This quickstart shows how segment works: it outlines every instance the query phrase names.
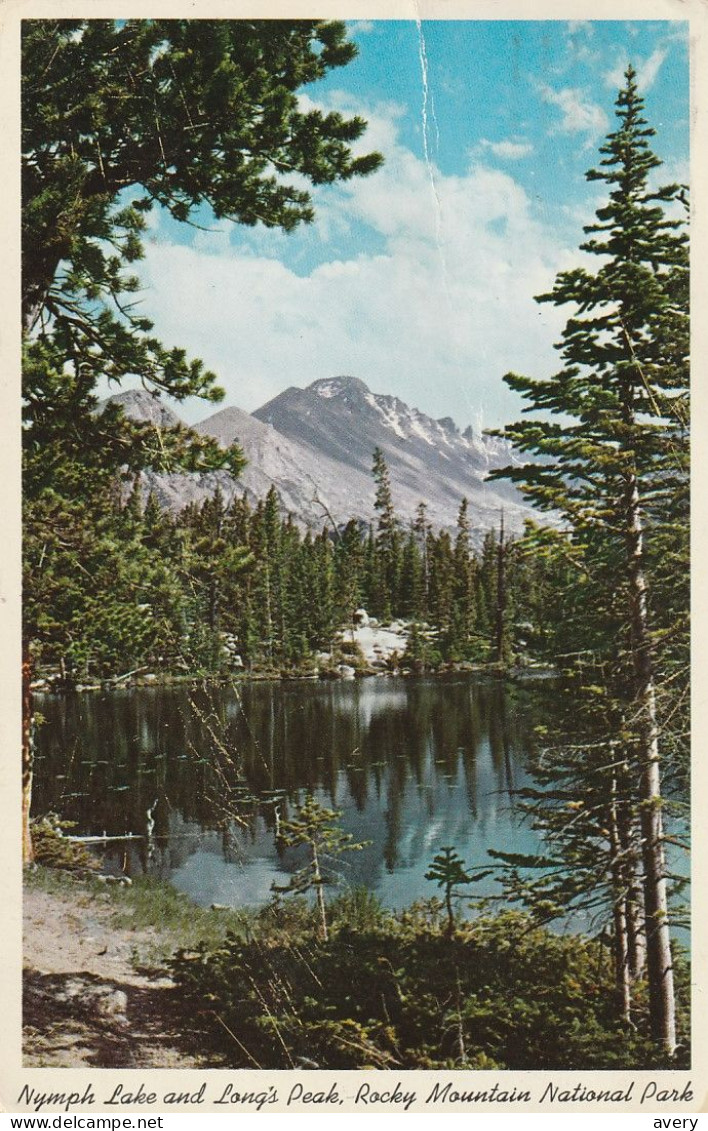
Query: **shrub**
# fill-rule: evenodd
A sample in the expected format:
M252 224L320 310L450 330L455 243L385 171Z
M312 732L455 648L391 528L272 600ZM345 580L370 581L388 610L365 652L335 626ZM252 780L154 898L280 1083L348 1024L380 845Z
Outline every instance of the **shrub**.
M49 868L60 869L75 872L97 872L101 870L101 863L84 845L65 836L65 831L75 827L75 822L61 820L56 814L48 814L39 818L32 819L31 832L35 863Z
M648 1068L660 1063L661 1053L618 1021L610 962L596 942L575 936L558 936L537 925L525 914L511 913L461 924L452 939L423 921L429 912L418 911L361 931L342 924L322 943L314 935L244 942L231 936L220 948L177 955L172 971L191 1008L213 1041L234 1067L290 1068L307 1063L334 1069L492 1067L518 1070Z

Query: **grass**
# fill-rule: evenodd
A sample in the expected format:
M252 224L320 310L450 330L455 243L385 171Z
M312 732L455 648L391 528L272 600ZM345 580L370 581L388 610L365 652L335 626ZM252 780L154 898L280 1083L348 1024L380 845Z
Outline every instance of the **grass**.
M203 908L196 905L168 883L149 876L136 877L131 886L108 885L92 877L78 877L62 870L40 866L25 873L25 886L67 898L83 906L96 902L108 909L111 923L119 930L136 933L134 960L138 965L161 965L179 948L190 950L201 944L216 948L229 934L241 939L249 937L254 913L244 910Z
M213 909L200 907L168 883L145 875L136 879L131 887L119 887L112 892L114 919L117 928L158 931L169 944L170 951L177 947L190 948L203 941L217 946L228 933L244 938L248 935L249 924L253 916L249 911L223 908Z
M80 907L90 907L93 902L107 910L112 924L117 930L135 933L134 962L136 966L164 966L177 950L192 951L202 946L209 950L216 950L228 935L239 941L287 939L292 933L313 931L316 918L315 910L305 900L297 899L271 903L257 909L205 908L197 905L167 882L150 876L136 877L130 886L107 884L98 878L85 874L80 876L67 870L40 865L25 872L24 882L27 888L36 888L69 900ZM344 924L357 930L370 930L391 918L373 894L361 888L336 895L328 902L328 916L333 926Z

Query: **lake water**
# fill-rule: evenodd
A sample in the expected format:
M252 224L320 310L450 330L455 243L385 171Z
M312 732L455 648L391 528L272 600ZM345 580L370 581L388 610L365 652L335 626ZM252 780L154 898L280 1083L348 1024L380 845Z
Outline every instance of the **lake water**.
M340 682L255 682L227 688L162 688L64 696L37 695L36 710L44 718L38 730L34 812L55 811L76 822L81 834L137 835L142 839L106 845L107 866L134 875L146 871L165 878L201 905L254 906L270 899L272 882L282 885L303 861L297 850L277 847L276 822L289 816L307 793L342 813L339 825L365 846L361 852L344 853L335 864L340 887L369 887L388 906L401 907L440 892L425 876L435 853L451 844L470 866L485 865L489 848L533 853L540 841L514 809L514 791L530 781L525 769L533 727L552 710L552 685L540 682L523 687L456 674L432 678L377 678ZM499 890L491 877L478 886L476 895Z

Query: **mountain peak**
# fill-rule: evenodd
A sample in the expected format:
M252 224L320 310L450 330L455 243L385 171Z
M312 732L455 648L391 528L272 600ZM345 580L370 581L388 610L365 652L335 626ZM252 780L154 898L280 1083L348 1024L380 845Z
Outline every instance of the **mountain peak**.
M114 394L101 401L97 407L97 411L101 412L109 404L118 404L123 410L125 416L138 422L149 423L162 428L170 428L182 424L180 417L162 400L158 394L144 389L133 389Z
M325 378L316 380L308 386L306 391L313 393L325 399L330 399L352 393L360 395L370 393L368 386L359 378L349 375L342 375L332 378Z
M276 485L284 510L293 514L298 522L317 531L327 521L344 524L353 518L368 525L374 515L375 485L371 474L373 453L377 447L383 452L388 466L397 513L403 522L412 521L421 500L427 503L437 527L455 530L461 497L468 498L475 545L482 542L485 531L496 525L502 504L509 528L520 529L530 511L512 484L487 481L490 468L515 461L506 441L475 434L468 428L462 434L449 416L436 420L392 394L373 393L365 382L347 374L313 381L307 388L289 387L251 415L234 406L223 408L193 428L198 434L211 436L224 446L239 441L249 462L236 482L224 471L195 475L146 473L146 480L164 504L177 511L191 501L210 496L218 482L227 498L244 491L252 502L263 498L271 486ZM126 415L164 427L179 419L167 405L143 390L126 391L111 399L122 405Z

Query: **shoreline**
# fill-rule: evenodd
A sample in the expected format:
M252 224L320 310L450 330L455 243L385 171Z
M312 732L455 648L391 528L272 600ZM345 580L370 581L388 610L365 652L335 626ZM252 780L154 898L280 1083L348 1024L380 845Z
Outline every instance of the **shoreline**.
M277 683L288 682L321 683L382 678L424 679L441 678L458 675L471 675L513 682L528 682L560 678L560 672L550 664L535 662L523 665L488 663L484 664L458 663L418 671L408 668L355 670L351 673L334 671L272 670L265 669L224 674L202 674L176 675L169 673L150 673L151 678L140 677L117 684L110 679L94 683L60 684L48 678L37 678L30 687L33 694L65 695L113 692L186 687L198 685L218 686L239 685L251 683Z

